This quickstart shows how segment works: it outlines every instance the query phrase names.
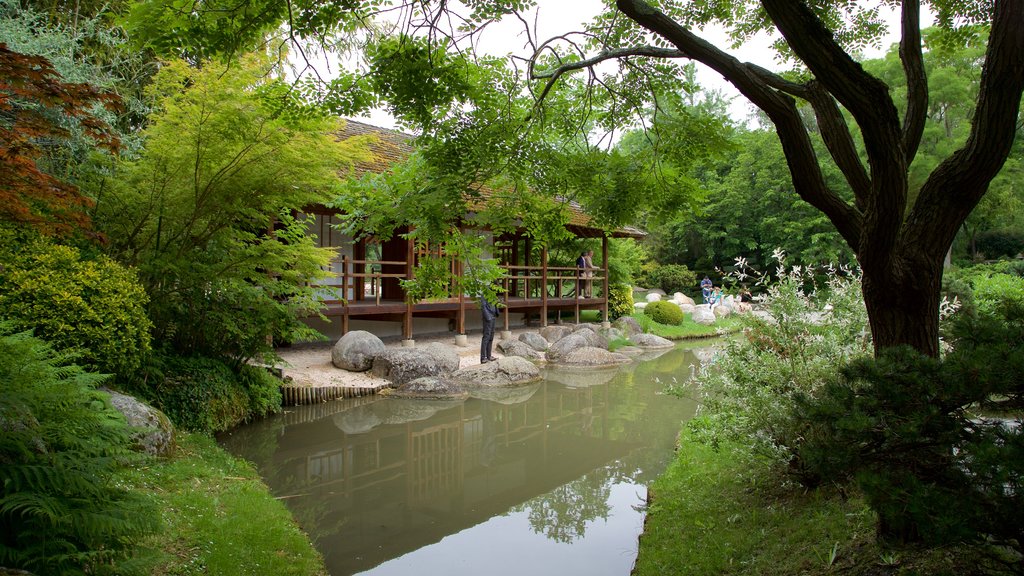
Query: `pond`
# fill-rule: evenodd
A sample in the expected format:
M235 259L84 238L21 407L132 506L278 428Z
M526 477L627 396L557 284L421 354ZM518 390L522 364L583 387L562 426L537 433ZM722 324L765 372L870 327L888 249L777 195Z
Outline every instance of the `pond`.
M695 415L695 394L666 395L665 385L674 381L685 386L710 349L680 345L659 355L621 368L582 372L547 368L544 381L522 388L498 390L462 401L435 401L369 397L291 408L285 413L232 431L219 440L229 452L254 462L273 493L284 502L324 556L330 574L405 575L435 574L462 575L583 574L625 576L631 572L643 523L647 484L661 474L672 456L675 439L683 423Z

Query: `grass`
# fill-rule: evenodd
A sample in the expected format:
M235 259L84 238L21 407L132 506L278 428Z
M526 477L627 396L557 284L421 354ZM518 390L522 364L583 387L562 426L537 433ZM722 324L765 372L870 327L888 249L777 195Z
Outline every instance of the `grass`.
M705 575L784 576L839 574L854 576L911 575L999 574L998 565L984 548L967 546L933 549L884 547L875 538L875 515L860 497L825 489L809 491L783 489L765 473L759 474L728 448L717 451L695 442L684 432L676 460L651 487L650 505L634 571L635 576Z
M226 453L211 438L201 435L179 433L179 447L175 456L126 473L125 482L158 500L162 510L163 532L146 543L151 548L139 561L145 574L172 575L215 574L221 576L274 574L279 575L312 576L326 574L322 558L294 521L284 505L272 497L251 465Z
M632 315L645 331L670 340L679 340L703 338L720 336L737 331L741 326L742 320L734 316L718 319L714 325L704 325L694 322L690 314L684 314L684 320L678 325L666 325L655 322L640 310Z

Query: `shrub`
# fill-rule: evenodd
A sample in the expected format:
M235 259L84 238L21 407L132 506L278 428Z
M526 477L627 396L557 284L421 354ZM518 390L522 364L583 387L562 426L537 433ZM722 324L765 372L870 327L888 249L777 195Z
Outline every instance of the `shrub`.
M988 258L993 259L1005 257L1013 257L1024 251L1024 231L1013 229L1003 229L981 232L976 236L976 249Z
M669 294L694 290L697 284L696 274L683 265L671 264L657 267L648 274L648 278L652 284L657 286Z
M648 304L644 309L644 313L648 316L655 322L667 325L677 325L681 323L684 317L682 310L677 304L667 301L656 301Z
M142 457L130 451L130 432L122 416L110 407L107 396L95 388L104 378L67 363L68 355L54 352L48 344L25 333L10 335L10 324L0 324L0 429L0 554L0 566L25 569L40 574L91 574L114 558L125 556L142 537L156 531L158 516L150 503L119 487L112 479L123 463Z
M237 377L249 399L249 417L258 417L273 413L279 412L282 404L281 385L281 380L274 376L264 368L248 365L243 365L239 370Z
M179 358L173 357L164 360L161 373L155 375L157 382L153 394L155 404L178 426L189 431L217 432L226 430L248 419L253 403L233 371L226 365L218 360L202 357Z
M30 330L59 349L75 349L80 353L79 362L102 372L128 376L140 367L150 350L150 323L145 312L147 297L134 272L103 255L87 259L77 248L55 244L43 238L18 238L14 232L0 229L0 311L19 330Z
M614 320L624 316L630 316L634 311L634 305L632 287L626 284L615 284L610 287L609 292L608 311L610 320Z
M698 437L713 445L728 441L751 447L751 453L782 470L792 472L803 482L814 483L813 474L806 475L798 450L807 425L792 415L796 395L815 397L825 383L835 378L839 369L851 359L871 355L867 320L858 277L834 274L820 290L804 291L810 272L805 269L786 271L780 265L780 277L763 294L763 308L768 317L746 315L741 317L745 325L745 338L731 340L713 362L713 369L703 372L698 379L702 399L701 416L689 425Z

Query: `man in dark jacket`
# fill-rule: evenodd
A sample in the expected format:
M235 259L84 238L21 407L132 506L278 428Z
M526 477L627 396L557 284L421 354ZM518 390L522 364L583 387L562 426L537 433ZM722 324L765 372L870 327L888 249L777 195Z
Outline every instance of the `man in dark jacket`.
M499 313L498 305L490 302L484 298L480 298L480 305L483 328L483 334L481 342L480 358L480 362L484 363L496 360L492 355L492 349L495 327L495 323Z

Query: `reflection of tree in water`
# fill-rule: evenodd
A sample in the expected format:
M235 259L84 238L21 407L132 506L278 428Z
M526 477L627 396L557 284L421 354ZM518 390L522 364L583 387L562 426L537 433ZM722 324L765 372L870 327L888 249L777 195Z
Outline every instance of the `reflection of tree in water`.
M591 473L513 508L512 512L528 511L528 519L535 533L542 534L554 541L568 544L585 535L587 522L600 518L607 520L610 510L608 503L610 492L607 470L599 469Z

